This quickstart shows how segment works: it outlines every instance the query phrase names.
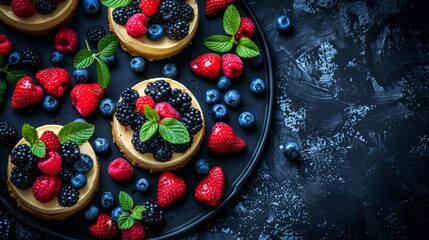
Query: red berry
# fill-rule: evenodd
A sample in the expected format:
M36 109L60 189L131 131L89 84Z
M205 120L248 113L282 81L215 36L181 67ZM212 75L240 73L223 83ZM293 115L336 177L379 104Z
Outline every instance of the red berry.
M60 148L60 142L58 137L53 131L47 130L48 131L44 131L39 139L44 143L45 143L46 148L46 152L48 153L52 151L57 152Z
M134 173L133 168L129 162L122 158L117 158L110 163L108 167L108 173L114 180L119 181L126 181L132 178Z
M161 208L165 208L169 206L175 202L179 199L185 194L186 190L186 185L185 181L174 174L168 171L163 173L160 177L158 181L157 198L157 203Z
M46 203L50 201L56 197L60 190L61 186L61 181L59 177L55 175L41 175L35 179L32 189L34 197L40 202L42 203Z
M59 51L62 52L74 52L77 50L78 44L78 38L76 33L73 29L69 28L63 28L56 33L55 38L55 43L54 48Z
M142 13L148 17L149 17L153 15L157 12L158 12L161 0L141 0L139 5L142 12Z
M99 103L104 95L104 89L97 83L90 83L86 84L79 84L74 87L71 92L71 100L72 104L82 116L86 116L93 112L97 108Z
M12 44L9 39L5 34L0 34L0 54L2 55L6 55L10 53L12 49Z
M45 91L50 95L55 98L57 98L62 97L70 85L70 76L68 72L63 68L51 67L53 68L49 68L41 70L36 73L36 78L42 86Z
M39 102L42 98L43 94L43 89L39 86L34 86L33 84L33 80L28 76L24 76L16 83L14 91L12 95L11 105L13 109L21 109L29 107L34 105Z
M133 38L137 38L141 37L145 35L147 31L148 21L147 17L143 14L137 13L130 17L126 23L126 30L129 36Z
M148 95L144 96L141 96L137 99L135 105L136 103L136 108L137 108L139 112L144 114L144 106L148 106L152 108L155 108L155 103L153 99L149 96Z
M157 112L161 119L170 118L174 118L178 120L180 118L180 114L179 113L172 105L167 102L161 102L155 105L155 111Z
M214 166L210 171L206 177L197 184L194 194L195 199L203 203L204 205L212 207L217 207L220 203L224 191L225 179L223 171L220 166Z
M208 141L208 147L212 152L219 153L233 153L242 151L246 146L246 142L242 138L238 136L230 126L223 122L217 122L213 127L210 135Z
M92 237L96 238L97 239L111 239L115 237L118 232L118 228L117 224L113 221L109 215L105 213L100 213L97 218L96 222L89 227L89 231Z
M236 0L207 0L206 2L205 11L205 15L207 18L211 18L219 14L235 1Z
M36 7L32 0L12 0L11 4L12 10L13 13L20 18L27 18L35 14L36 12Z
M41 159L38 160L38 164L37 165L40 170L44 173L48 175L54 175L60 172L62 164L61 157L57 152L50 151L52 152L48 152L47 156L45 158Z
M243 63L240 57L234 54L231 54L227 53L222 56L222 71L225 76L231 79L235 79L242 75L243 69Z
M241 20L239 29L235 36L235 38L238 42L242 37L251 38L255 33L255 25L253 21L249 18L245 17L242 17Z
M216 78L220 75L221 65L222 60L220 56L214 53L206 53L196 58L191 62L190 67L193 72L201 77L209 79Z
M122 240L141 240L145 238L145 232L144 228L140 223L136 221L132 227L127 229L123 229L121 230Z

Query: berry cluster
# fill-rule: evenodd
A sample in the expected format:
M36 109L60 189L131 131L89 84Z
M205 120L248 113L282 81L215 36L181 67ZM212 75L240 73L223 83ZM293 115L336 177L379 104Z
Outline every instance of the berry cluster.
M32 16L37 13L41 14L42 15L47 15L52 13L56 10L58 2L59 3L64 1L58 0L38 0L34 1L30 0L4 0L0 2L3 5L11 5L13 13L20 18L27 18Z

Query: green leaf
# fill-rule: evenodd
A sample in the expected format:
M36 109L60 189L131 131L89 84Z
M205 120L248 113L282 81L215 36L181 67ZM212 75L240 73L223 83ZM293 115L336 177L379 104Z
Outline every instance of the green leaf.
M157 121L146 121L141 128L140 131L139 135L141 143L142 142L144 142L148 140L155 134L158 129L158 125L159 125Z
M106 7L110 8L114 8L126 6L130 4L132 0L101 0L101 3Z
M240 25L241 20L240 15L237 9L234 5L229 5L225 11L223 18L223 26L226 33L233 36L238 32Z
M67 124L59 131L58 136L61 143L63 143L69 140L70 141L74 142L79 145L83 144L85 142L93 135L95 127L91 124L82 122L73 122Z
M120 191L119 196L119 200L121 207L125 210L131 210L133 207L134 203L132 197L126 193L122 191Z
M154 109L148 106L144 106L144 114L147 120L152 121L158 122L160 119L159 115L158 115Z
M230 37L222 35L214 35L207 37L204 41L204 45L209 49L213 51L220 52L226 52L230 50L233 46L233 42L232 42Z
M38 133L36 129L32 126L28 124L24 124L22 128L22 135L25 140L29 143L31 144L35 143L38 139Z
M98 45L98 50L100 55L103 56L107 57L113 54L116 50L118 46L118 40L116 36L114 35L107 35L99 40Z
M74 59L73 62L73 66L78 69L82 69L87 68L94 62L95 58L93 54L93 53L86 49L82 49L76 54Z
M258 56L260 53L260 52L257 46L251 39L242 37L244 38L241 38L238 47L237 45L236 51L237 55L238 55L243 58L250 58Z
M32 154L39 158L41 158L45 157L46 153L46 147L44 143L40 140L38 139L37 141L32 144L30 149L31 149Z
M132 217L136 220L141 220L142 218L142 214L145 210L146 212L146 208L140 205L138 205L132 210L131 217Z
M134 219L129 212L123 212L120 216L118 220L118 225L119 229L126 229L130 228L134 225L135 221Z
M4 80L0 79L0 106L1 108L4 104L6 98L6 94L7 86Z
M108 67L106 63L98 59L97 60L96 68L97 72L98 82L103 88L107 88L108 84L109 86L110 78L110 72Z
M7 80L11 85L15 85L18 80L23 77L27 75L25 71L22 69L11 69L6 72L7 76L6 75Z
M159 126L159 132L162 138L169 142L173 144L182 144L186 143L190 141L190 138L189 133L184 124L176 119L172 118L165 118Z

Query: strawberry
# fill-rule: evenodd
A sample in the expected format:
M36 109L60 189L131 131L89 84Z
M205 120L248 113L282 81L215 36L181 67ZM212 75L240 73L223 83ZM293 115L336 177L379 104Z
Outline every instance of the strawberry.
M108 173L114 180L119 181L126 181L132 178L134 173L133 169L130 163L124 159L120 158L117 158L110 163L108 167Z
M137 99L135 104L137 109L139 112L144 114L144 106L148 106L152 108L155 108L155 103L153 99L150 96L146 95L145 96L141 96Z
M169 206L179 199L185 194L186 190L186 184L182 178L180 178L171 172L168 171L163 173L160 177L158 181L157 198L157 203L161 208L165 208Z
M235 79L242 75L243 70L243 63L240 57L234 54L227 53L222 56L222 71L225 76L231 79Z
M43 93L42 87L38 86L34 86L32 78L28 76L25 76L18 80L18 81L15 86L15 88L12 96L11 105L13 109L21 109L29 107L34 105L40 101L42 99Z
M44 173L48 175L54 175L60 172L62 164L61 157L57 152L56 152L50 151L45 158L41 159L39 159L37 165L40 170Z
M118 228L116 224L107 213L100 213L97 218L96 222L89 227L89 231L91 235L92 236L97 239L111 239L115 237L118 232Z
M72 90L71 95L71 100L72 104L82 116L86 116L93 112L97 108L99 103L104 95L104 89L97 83L88 83L86 84L79 84L75 86Z
M140 223L136 221L132 227L127 229L123 229L121 230L122 240L141 240L145 238L145 232L144 228Z
M196 58L191 62L190 67L193 72L198 75L204 78L210 79L218 77L220 75L221 65L222 60L220 56L214 53L207 53L202 55L201 55Z
M217 15L227 8L229 5L233 4L235 0L207 0L206 2L205 11L205 15L207 18L211 18Z
M60 191L61 185L61 181L59 177L55 175L42 175L38 177L34 180L34 181L32 189L33 194L36 199L37 200L42 203L46 203L50 201L56 197Z
M54 39L55 43L54 48L59 51L62 52L74 52L77 50L78 44L78 39L77 34L73 29L69 28L63 28L57 32Z
M159 9L161 1L159 0L141 0L139 6L142 12L145 16L149 17L155 14Z
M12 0L11 2L12 12L17 16L20 18L27 18L35 14L36 12L36 7L32 0Z
M212 207L217 207L220 203L224 191L225 179L223 171L220 166L214 166L209 172L207 176L199 182L195 189L194 195L195 199L203 203L204 205Z
M53 131L47 130L45 131L44 131L39 139L45 144L47 153L52 151L57 152L60 148L60 142L58 137Z
M246 146L245 141L235 133L233 129L227 124L223 122L217 122L213 127L210 135L208 141L208 147L212 152L219 153L233 153L242 151Z
M0 54L2 55L6 55L10 53L12 49L12 44L8 37L4 34L0 34Z
M172 105L167 102L159 102L161 103L157 103L154 109L157 112L161 119L170 118L174 118L178 120L180 118L180 114L179 113Z
M132 16L127 20L126 25L126 30L128 35L133 38L139 38L145 35L147 31L148 21L147 17L144 14L138 13Z
M245 17L242 17L241 20L239 29L235 36L235 38L238 42L242 37L252 38L256 31L254 22L249 18Z
M63 68L53 67L49 68L48 68L38 71L36 74L36 78L39 82L45 91L50 95L55 98L58 98L63 96L65 92L68 88L70 84L70 76L68 72Z

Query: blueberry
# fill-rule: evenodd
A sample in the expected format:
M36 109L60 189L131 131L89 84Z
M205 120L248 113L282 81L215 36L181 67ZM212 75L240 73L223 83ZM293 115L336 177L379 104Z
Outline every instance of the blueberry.
M292 26L291 27L291 22L289 17L285 15L280 15L276 20L276 24L279 31L285 32L290 30Z
M212 108L212 115L215 120L221 120L226 118L228 112L226 106L222 104L215 104Z
M162 26L158 24L154 24L150 26L149 27L147 30L146 37L147 35L148 39L155 42L161 40L164 35L164 30Z
M84 215L87 220L93 220L97 218L100 212L100 208L96 205L94 204L90 204L92 205L88 205L90 206L85 210Z
M256 56L251 58L246 58L246 61L253 67L258 67L262 66L263 60L262 56L260 54Z
M116 53L114 51L114 53L104 58L103 57L103 61L109 66L113 66L111 65L115 64L117 57Z
M121 207L120 206L115 208L114 208L111 213L111 217L113 221L117 222L121 214L125 212L125 210Z
M142 192L143 192L147 191L149 187L149 183L147 179L145 178L141 178L137 180L136 185L136 189Z
M251 112L245 111L240 114L238 120L240 126L245 128L249 128L253 126L255 123L255 118L253 114Z
M51 55L49 61L50 59L50 61L53 65L58 66L62 65L64 62L64 54L62 52L58 51L53 51Z
M75 188L80 189L84 187L87 183L87 179L85 175L79 172L75 174L71 177L71 183Z
M81 153L80 156L80 158L73 163L73 167L76 172L85 173L89 171L93 166L93 159L87 154Z
M58 100L49 95L47 95L43 98L42 105L43 109L48 112L53 112L57 110L59 106L59 104Z
M98 13L100 9L101 5L100 0L84 0L83 2L84 10L86 13L91 15L94 14Z
M206 103L210 104L214 104L219 102L220 100L220 94L217 90L213 89L209 89L206 91L205 98Z
M297 158L300 153L300 147L296 144L298 143L292 142L288 142L287 144L283 146L282 144L281 149L282 151L284 156L289 159L293 160Z
M108 152L110 148L109 142L108 142L106 138L98 138L94 140L93 145L94 151L99 154L104 154Z
M88 122L84 119L82 118L78 118L73 121L74 122L81 122L86 123Z
M141 57L135 57L131 59L130 64L131 70L138 73L143 71L145 69L146 65L146 64L145 60Z
M100 113L104 116L112 116L114 113L116 104L115 103L112 99L108 98L104 98L106 99L102 99L99 104L99 109Z
M217 86L220 90L225 91L231 86L231 80L225 76L221 76L218 81L217 84Z
M200 159L195 162L195 170L198 174L202 176L208 174L210 167L208 163L205 159Z
M88 81L89 77L89 71L86 69L74 69L73 74L74 80L75 78L76 83L84 83Z
M164 66L162 69L162 75L167 78L175 79L178 75L178 69L176 65L172 63L169 63L165 65Z
M8 58L8 61L11 66L18 66L21 62L21 58L22 60L20 53L19 53L15 51L11 52Z
M227 105L231 107L237 107L241 102L241 94L236 90L229 90L229 91L225 93L224 100Z
M101 195L100 202L101 207L105 208L109 208L113 206L115 202L115 200L113 194L110 192L105 192Z
M265 92L265 84L263 80L259 78L256 78L252 80L250 84L250 91L254 94L259 95Z

